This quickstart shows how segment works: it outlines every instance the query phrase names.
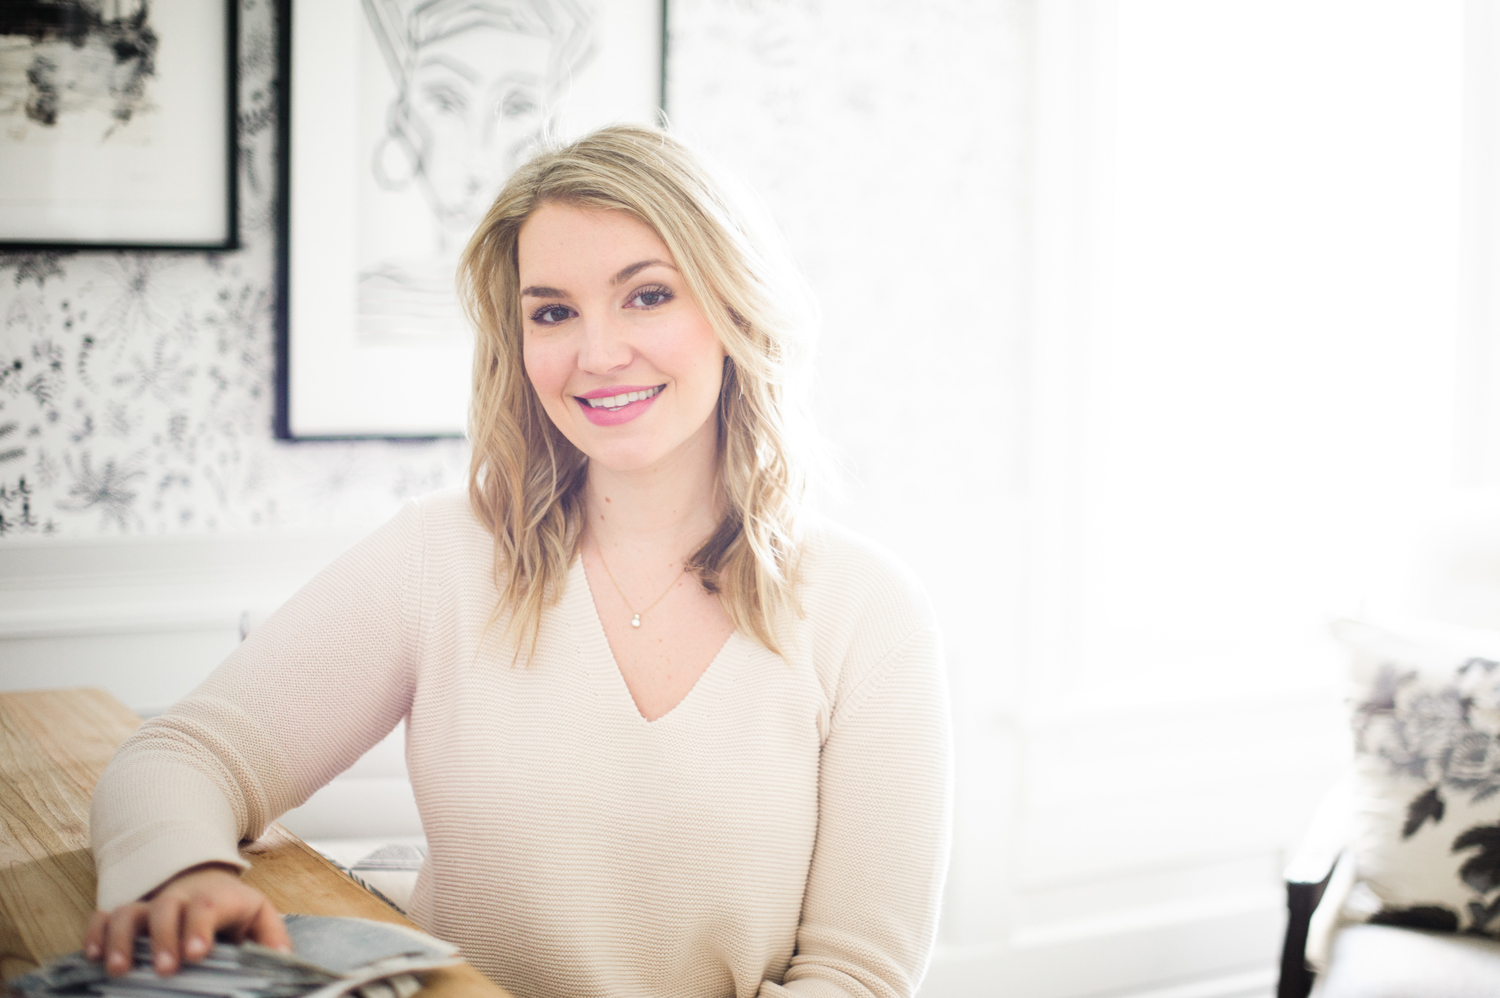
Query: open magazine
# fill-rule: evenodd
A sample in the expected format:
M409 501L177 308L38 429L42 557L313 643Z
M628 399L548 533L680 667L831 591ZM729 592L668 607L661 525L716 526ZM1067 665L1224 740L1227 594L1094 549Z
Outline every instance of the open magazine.
M178 973L163 978L152 969L149 941L137 939L134 968L120 977L107 977L100 962L87 960L80 952L59 957L41 969L8 982L10 990L27 998L244 998L334 998L353 993L362 998L410 998L421 986L421 972L462 962L454 946L408 927L363 919L290 914L284 918L294 948L291 955L252 943L215 945L205 960L184 965Z

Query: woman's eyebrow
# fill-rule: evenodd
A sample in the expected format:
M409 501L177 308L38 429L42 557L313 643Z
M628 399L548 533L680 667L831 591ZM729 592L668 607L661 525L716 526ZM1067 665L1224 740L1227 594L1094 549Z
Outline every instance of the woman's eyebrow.
M676 269L671 263L661 260L651 259L632 264L624 268L612 278L611 285L618 285L628 280L641 270L650 266L662 266L671 269Z
M624 268L611 279L611 285L618 285L623 283L640 271L651 266L661 266L677 270L670 262L656 259L650 259L631 264ZM570 296L564 291L556 288L545 286L529 286L522 289L520 293L522 297L557 298L565 298Z

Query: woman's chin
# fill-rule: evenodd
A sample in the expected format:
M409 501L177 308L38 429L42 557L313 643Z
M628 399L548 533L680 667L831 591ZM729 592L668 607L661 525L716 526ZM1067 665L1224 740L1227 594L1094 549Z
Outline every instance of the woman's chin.
M668 462L670 449L648 448L607 447L609 448L597 448L592 452L585 450L592 468L618 475L643 474L659 468Z
M705 455L692 438L665 440L654 434L648 435L643 434L635 439L619 439L601 443L597 438L573 441L588 458L592 468L613 474L626 475L654 473L672 469L674 473L697 474L687 469L700 462L710 470L714 462L714 452L710 449Z
M661 471L670 468L694 477L706 470L711 473L717 457L717 423L712 414L700 425L690 430L671 418L661 419L671 413L664 411L652 414L652 419L631 419L611 425L597 423L588 417L596 414L570 413L563 432L573 445L589 459L591 466L598 470L623 475Z

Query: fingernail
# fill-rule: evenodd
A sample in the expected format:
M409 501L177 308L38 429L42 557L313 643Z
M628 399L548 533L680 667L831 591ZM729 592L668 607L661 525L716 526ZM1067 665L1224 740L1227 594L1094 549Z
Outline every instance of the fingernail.
M93 942L86 943L84 951L87 959L96 960L100 957L100 948L98 944Z
M164 951L160 951L155 955L154 962L156 970L160 973L166 973L172 969L173 960L171 955Z
M110 968L122 970L127 966L127 959L124 953L119 951L114 951L109 954L107 961Z
M201 957L206 951L206 943L201 937L191 937L186 944L186 951L189 956L194 958Z
M283 943L277 945L276 949L282 952L289 953L293 953L293 947L288 943Z

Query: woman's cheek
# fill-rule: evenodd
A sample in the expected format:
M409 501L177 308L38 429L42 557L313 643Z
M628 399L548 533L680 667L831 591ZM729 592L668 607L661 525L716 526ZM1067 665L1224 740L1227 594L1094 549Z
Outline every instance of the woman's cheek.
M543 338L528 336L523 345L523 365L527 375L534 388L545 403L550 404L560 393L566 376L558 377L559 360L556 349Z

